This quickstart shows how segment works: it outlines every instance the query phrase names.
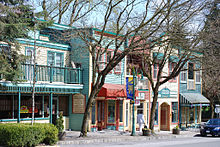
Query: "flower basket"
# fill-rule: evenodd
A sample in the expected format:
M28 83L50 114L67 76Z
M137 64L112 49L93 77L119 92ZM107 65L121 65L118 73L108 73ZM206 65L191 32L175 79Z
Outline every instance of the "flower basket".
M143 128L142 130L143 136L150 136L151 134L151 130L149 129Z
M176 127L172 129L172 133L175 134L179 135L180 134L180 130L178 126L176 126Z

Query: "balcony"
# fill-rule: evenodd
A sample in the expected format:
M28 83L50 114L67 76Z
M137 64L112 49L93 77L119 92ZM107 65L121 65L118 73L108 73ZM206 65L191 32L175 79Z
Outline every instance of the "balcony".
M39 82L48 82L50 83L59 82L67 84L82 84L82 69L80 68L61 67L48 66L42 65L41 65L36 65L36 81ZM32 64L23 64L21 67L22 73L21 80L24 81L32 81L34 77L34 65Z

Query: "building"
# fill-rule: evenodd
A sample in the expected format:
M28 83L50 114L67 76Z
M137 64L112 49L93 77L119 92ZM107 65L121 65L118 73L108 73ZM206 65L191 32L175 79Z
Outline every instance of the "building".
M33 76L34 68L33 64L34 56L34 51L36 54L36 75L35 98L35 117L33 121L43 123L54 123L59 113L63 113L64 117L65 125L65 129L71 128L70 124L72 120L71 118L72 112L72 100L75 95L79 93L83 89L82 76L82 69L80 68L72 67L69 61L70 56L69 53L72 50L69 44L64 44L56 42L53 40L52 36L45 34L40 31L36 31L36 33L32 33L28 34L33 38L27 39L23 38L19 38L18 41L21 46L20 54L26 55L28 58L25 63L22 64L21 69L22 75L19 77L22 81L17 84L14 84L9 81L5 81L3 78L0 82L1 83L0 92L0 123L19 122L30 122L32 115L32 98L31 94L33 85ZM59 24L54 24L53 28L60 29L64 29L67 27ZM9 48L6 43L1 43L0 48ZM33 34L36 34L35 39L34 38Z
M201 75L202 73L200 69L201 69L201 63L197 62L191 62L189 61L184 67L185 70L182 71L180 75L180 81L179 86L180 84L179 99L179 103L180 101L179 108L179 115L180 115L179 119L179 123L182 128L193 127L198 127L201 122L202 112L202 107L210 105L209 104L209 100L202 95L202 80Z

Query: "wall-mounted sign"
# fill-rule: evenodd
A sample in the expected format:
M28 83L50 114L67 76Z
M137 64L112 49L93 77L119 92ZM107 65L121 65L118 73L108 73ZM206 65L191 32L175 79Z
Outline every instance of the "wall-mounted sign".
M159 92L161 95L161 97L170 97L170 90L168 88L164 88Z
M78 93L79 94L74 94L72 98L72 113L84 113L85 111L86 102L85 95L80 94Z

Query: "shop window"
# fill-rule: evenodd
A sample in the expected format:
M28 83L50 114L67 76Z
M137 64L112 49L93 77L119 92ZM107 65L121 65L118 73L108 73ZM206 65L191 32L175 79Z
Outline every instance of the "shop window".
M126 127L128 127L129 114L129 103L127 101L126 106Z
M120 118L120 122L123 122L123 101L120 101L119 104Z
M178 120L178 102L172 102L172 123L176 123Z
M146 106L146 118L147 116L146 121L146 126L149 122L149 103L147 101Z
M154 125L158 125L158 101L156 104L155 117ZM151 102L151 106L152 108L152 104Z
M68 105L69 103L68 104L69 98L70 97L64 96L59 96L59 112L63 113L63 116L68 116L69 114L69 110L68 112L69 108L68 106L70 105Z
M95 124L96 123L95 112L95 104L93 104L92 107L92 124Z
M192 63L188 63L188 79L194 79L194 64Z
M115 101L108 101L108 123L115 123Z

